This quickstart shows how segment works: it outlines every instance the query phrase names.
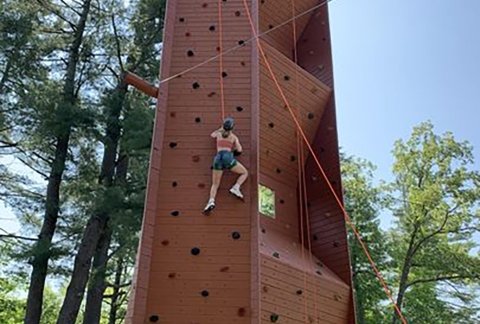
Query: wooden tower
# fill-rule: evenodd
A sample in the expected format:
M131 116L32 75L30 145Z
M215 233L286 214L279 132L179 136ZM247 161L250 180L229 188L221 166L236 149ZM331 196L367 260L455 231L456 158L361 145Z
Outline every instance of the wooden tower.
M219 23L219 2L215 0L168 0L161 67L161 80L182 73L159 87L157 108L145 211L132 292L128 306L127 323L211 324L258 323L354 323L352 288L345 224L342 213L323 177L305 149L306 162L300 166L297 145L297 129L259 52L243 0L220 0L222 23ZM327 4L311 0L295 0L295 15L306 13L295 21L298 65L294 63L293 47L292 0L248 0L248 6L255 28L261 33L260 44L285 95L296 112L300 124L317 154L337 195L342 198L333 88L333 76ZM237 133L245 150L240 159L251 174L242 189L246 198L242 203L227 193L236 176L225 173L217 199L217 208L208 217L201 213L208 198L215 145L209 134L221 125L220 77L224 82L225 115L235 117ZM274 217L268 217L259 212L258 185L266 186L274 192ZM183 71L234 47L224 55L222 72L218 58L189 71ZM303 169L307 199L300 199L299 180Z

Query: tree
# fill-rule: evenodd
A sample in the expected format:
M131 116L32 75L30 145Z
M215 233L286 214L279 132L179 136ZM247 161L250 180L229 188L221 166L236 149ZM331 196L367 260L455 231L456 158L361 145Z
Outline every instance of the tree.
M378 216L382 206L380 189L373 184L373 177L374 165L364 160L342 154L341 160L342 183L344 190L344 201L346 210L354 222L364 241L368 245L369 251L380 270L388 270L389 263L387 262L389 249L388 243L384 239L386 234L380 229ZM369 323L381 323L385 318L385 308L382 304L386 296L374 273L366 256L353 233L349 232L348 236L352 268L356 307L356 316L358 324Z
M447 313L458 322L472 320L465 317L468 308L474 305L475 293L467 289L480 280L480 259L471 252L476 245L472 238L473 234L480 231L478 205L480 198L480 175L478 171L473 171L473 162L472 147L466 142L457 142L451 133L440 135L435 134L431 122L425 122L414 128L411 137L406 141L396 141L393 153L395 159L393 170L395 180L390 184L389 203L396 221L390 233L392 241L392 256L395 261L394 270L398 277L398 285L397 304L409 318L418 316L419 296L429 296L422 302L437 306L436 312ZM394 314L392 322L397 323L399 318ZM451 303L457 304L455 308L450 307Z

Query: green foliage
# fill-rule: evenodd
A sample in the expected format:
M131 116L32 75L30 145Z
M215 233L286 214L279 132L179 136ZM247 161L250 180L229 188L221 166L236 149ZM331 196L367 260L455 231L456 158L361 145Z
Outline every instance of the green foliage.
M270 217L275 218L275 195L274 191L267 187L262 185L259 185L259 211L264 215Z
M343 155L341 159L342 182L344 190L344 199L345 207L360 233L379 269L384 271L388 266L388 260L389 245L384 241L385 233L380 229L378 217L381 206L381 200L380 189L374 186L373 181L374 166L367 161ZM385 319L386 309L382 303L385 298L385 294L374 273L368 260L353 233L349 232L348 236L352 263L352 269L354 281L356 301L357 319L358 323L380 323Z

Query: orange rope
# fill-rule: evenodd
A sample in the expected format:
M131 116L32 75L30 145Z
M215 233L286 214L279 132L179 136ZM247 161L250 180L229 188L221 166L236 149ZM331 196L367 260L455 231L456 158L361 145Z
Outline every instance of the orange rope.
M350 226L368 259L377 277L381 283L385 292L392 303L403 324L407 324L407 322L398 306L395 302L389 289L384 279L370 255L367 248L354 224L353 224L340 199L336 193L314 151L307 138L284 93L279 83L267 58L259 39L248 7L247 0L243 0L244 6L251 26L252 32L256 40L257 45L267 68L283 100L293 119L296 126L309 150L309 151L327 184L333 194L338 205L342 211L346 222Z
M220 72L219 70L220 84L220 96L221 104L222 122L225 118L225 102L224 93L223 72L224 74L223 65L223 55L219 55L219 66ZM218 0L218 10L219 32L219 52L223 54L223 29L222 8L222 0Z
M308 309L307 286L307 269L305 259L305 242L304 219L304 210L303 195L301 175L303 173L303 169L304 165L300 157L302 153L303 148L301 144L301 140L299 135L298 130L296 130L297 138L297 161L299 182L298 182L300 218L301 240L301 247L303 268L304 290L304 321L308 324ZM297 56L297 45L296 22L297 21L293 20L293 27L292 31L294 54L294 60L297 65ZM294 105L297 106L297 110L300 110L298 103L299 88L298 75L298 70L296 67L295 72L295 98ZM296 16L295 15L295 0L291 0L292 17ZM315 282L313 282L315 286L316 288ZM314 293L316 296L316 291Z

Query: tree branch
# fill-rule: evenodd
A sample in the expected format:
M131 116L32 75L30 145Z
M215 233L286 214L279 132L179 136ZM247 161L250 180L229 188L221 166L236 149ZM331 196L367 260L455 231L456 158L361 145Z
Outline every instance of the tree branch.
M459 279L480 279L480 275L469 275L471 276L465 275L457 275L443 276L439 275L439 276L432 278L415 280L411 282L406 285L408 287L418 284L423 283L436 282L441 281L445 281Z

